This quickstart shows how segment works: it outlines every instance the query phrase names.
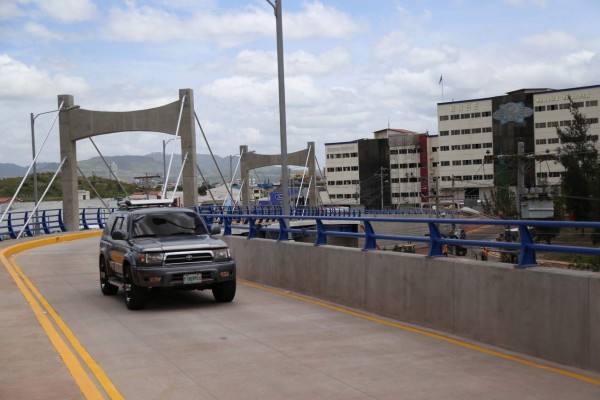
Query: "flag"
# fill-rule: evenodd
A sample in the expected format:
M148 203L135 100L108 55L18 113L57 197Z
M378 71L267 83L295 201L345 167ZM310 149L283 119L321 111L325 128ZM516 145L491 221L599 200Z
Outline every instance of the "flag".
M442 84L443 80L442 75L440 75L440 79L439 80L438 85L441 84Z

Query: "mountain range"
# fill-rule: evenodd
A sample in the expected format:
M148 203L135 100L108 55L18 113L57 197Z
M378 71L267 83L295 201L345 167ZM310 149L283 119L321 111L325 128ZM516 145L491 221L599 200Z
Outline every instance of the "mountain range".
M152 153L147 155L137 156L132 155L118 156L103 156L106 161L121 181L132 182L134 177L149 176L161 176L156 180L161 181L164 174L162 153ZM109 171L101 157L95 157L87 160L78 160L78 166L87 177L95 176L111 178ZM223 182L210 154L197 154L197 161L204 178L212 184ZM279 182L282 169L278 166L272 167L266 167L256 170L256 174L252 172L250 176L260 182L268 181L273 182ZM216 163L225 179L229 181L238 163L239 158L221 157L215 155ZM24 176L29 166L25 167L9 163L0 163L0 178ZM176 180L181 167L181 155L174 154L170 172L170 181ZM36 168L38 172L55 172L60 163L37 162ZM170 155L167 155L165 164L168 169ZM240 178L239 170L235 177ZM117 168L113 168L113 162ZM202 180L199 173L199 180Z

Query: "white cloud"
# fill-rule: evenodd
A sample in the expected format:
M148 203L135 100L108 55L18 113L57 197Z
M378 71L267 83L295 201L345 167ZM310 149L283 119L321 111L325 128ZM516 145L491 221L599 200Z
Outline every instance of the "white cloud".
M351 64L351 53L346 49L341 47L337 47L319 55L315 55L304 51L298 51L286 54L284 59L286 76L306 74L313 75L325 75L334 73L338 73ZM235 72L257 76L273 76L277 74L277 59L276 52L272 51L258 51L244 50L238 54L234 68Z
M571 35L565 32L557 30L552 30L550 31L544 32L526 37L521 40L521 43L537 50L551 50L556 51L560 49L572 49L578 45L577 40Z
M62 35L58 33L50 31L48 28L41 24L33 22L27 22L24 28L24 31L33 36L39 39L47 41L56 40L62 40Z
M380 39L374 46L374 54L377 59L383 60L385 59L400 58L406 55L409 50L411 45L410 40L403 32L398 31L394 31Z
M0 1L0 21L5 20L9 20L16 17L22 16L23 12L19 8L14 2L10 1L2 0L4 1Z
M138 7L133 2L126 8L115 7L110 10L107 23L102 32L106 38L119 41L139 41L164 42L174 40L217 40L221 46L230 46L246 42L258 36L274 36L275 28L275 21L271 7L267 4L263 7L251 5L239 10L221 13L210 13L204 9L184 17L174 13L147 6ZM305 3L305 10L299 13L284 13L284 35L286 39L325 38L347 38L361 31L361 27L346 14L317 2Z
M90 0L36 0L35 2L39 8L45 12L50 17L55 20L68 23L86 21L95 18L97 13L96 5Z
M8 54L0 54L0 99L25 99L30 97L56 99L57 93L82 93L87 91L89 87L83 78L58 74L51 76L48 72L39 70L34 66L28 66L23 63L13 59Z
M583 50L582 51L575 53L568 54L562 57L565 63L569 66L577 66L591 62L596 55L593 51Z

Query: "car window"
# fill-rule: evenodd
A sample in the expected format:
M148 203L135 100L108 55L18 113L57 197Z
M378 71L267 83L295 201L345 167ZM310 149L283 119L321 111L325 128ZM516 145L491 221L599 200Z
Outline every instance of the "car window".
M112 229L116 219L116 214L111 214L113 215L110 215L105 225L103 232L104 235L109 235L112 231Z
M193 212L179 212L175 213L172 212L168 213L162 213L142 214L133 216L132 237L162 236L183 235L204 235L208 233L206 228L199 215Z
M116 218L115 222L111 231L111 233L117 230L122 230L127 231L127 226L125 222L125 218L122 216L120 216Z

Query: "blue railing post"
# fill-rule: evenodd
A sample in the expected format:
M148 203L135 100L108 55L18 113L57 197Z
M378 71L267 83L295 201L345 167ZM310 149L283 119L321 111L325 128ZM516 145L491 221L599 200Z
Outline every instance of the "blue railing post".
M258 229L260 229L260 224L256 224L256 218L250 217L248 219L249 230L248 235L248 239L250 239L258 237Z
M86 209L84 208L82 209L81 220L83 227L84 230L89 230L89 226L87 222Z
M375 235L374 229L369 221L364 221L365 237L365 244L363 248L364 251L377 249L377 245Z
M231 235L231 228L232 218L230 217L225 217L223 218L224 224L224 236L228 236Z
M518 267L524 268L530 266L537 266L536 255L536 251L530 246L534 243L530 232L527 226L521 225L518 228L521 242L521 246L518 264Z
M315 244L315 246L323 245L327 243L327 237L326 237L324 225L320 219L317 219L316 222L317 232L317 236Z
M280 229L279 230L278 241L288 241L289 239L288 230L287 226L285 222L285 219L280 217L279 219L278 217Z
M431 238L430 244L429 257L438 256L442 256L442 248L443 244L441 242L441 236L438 228L436 223L428 223L430 235L430 240Z

